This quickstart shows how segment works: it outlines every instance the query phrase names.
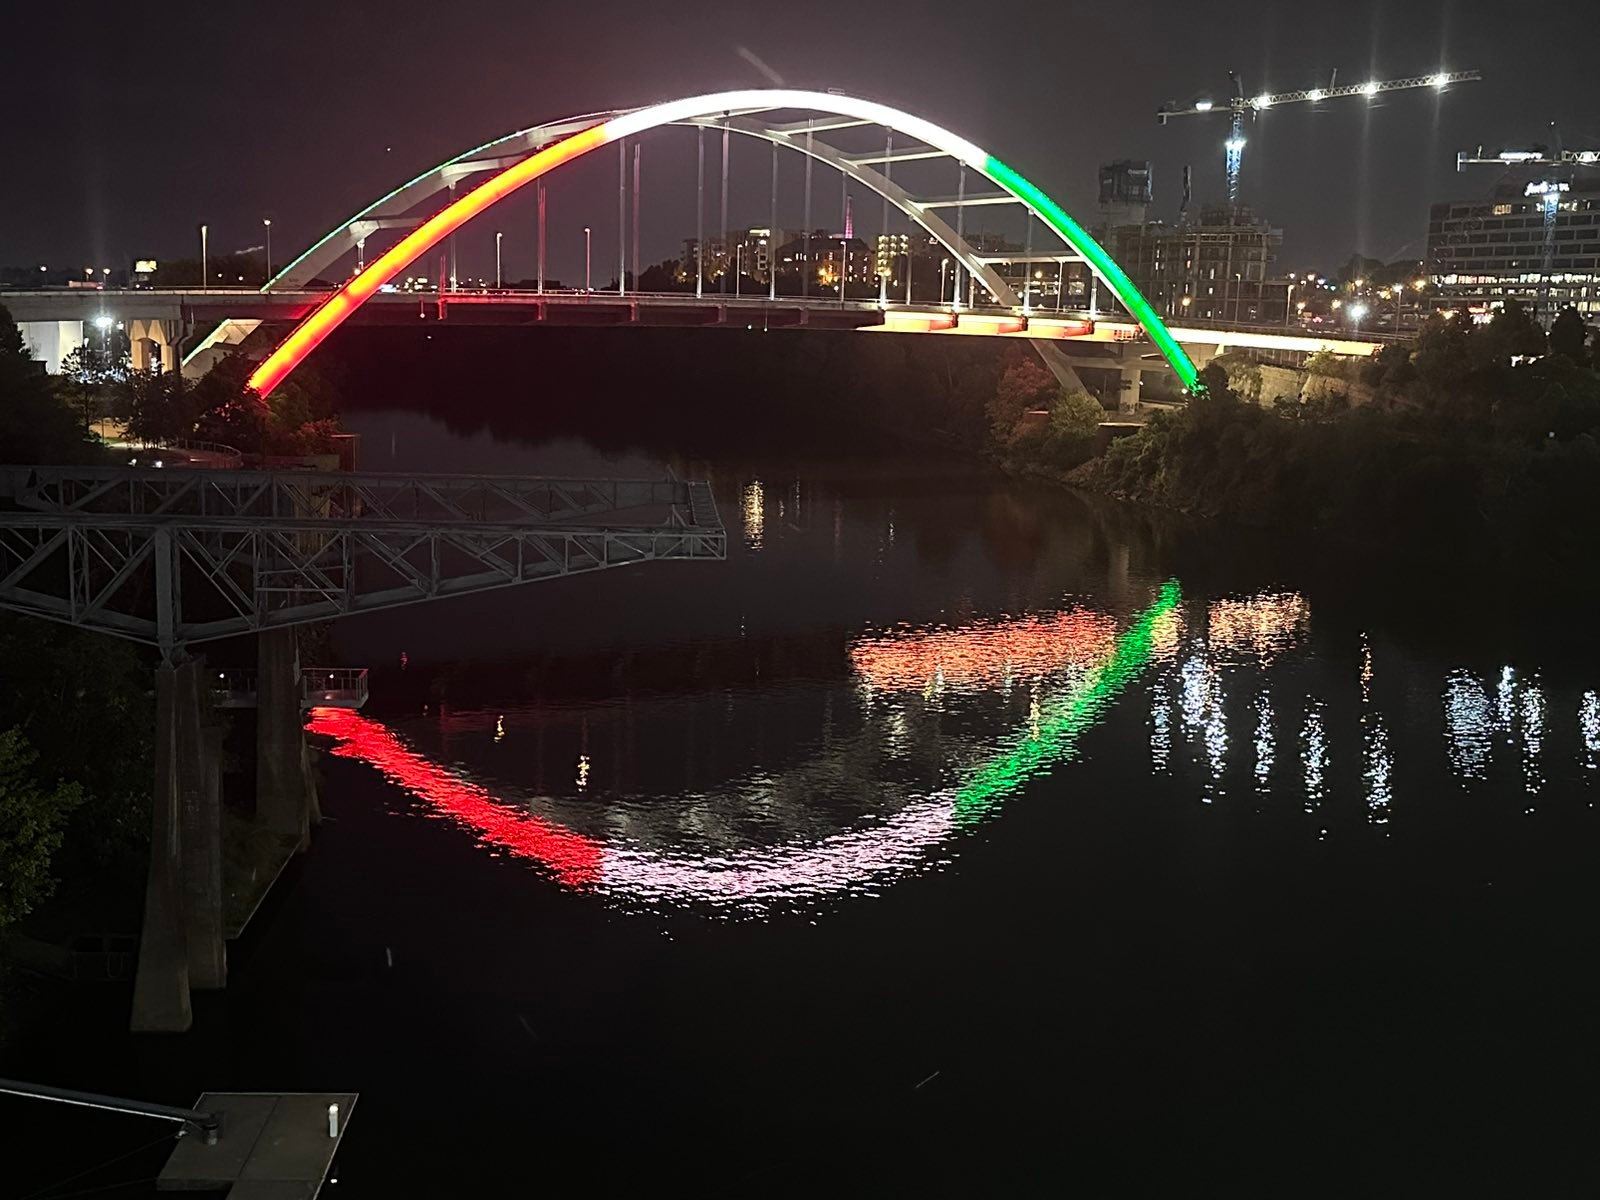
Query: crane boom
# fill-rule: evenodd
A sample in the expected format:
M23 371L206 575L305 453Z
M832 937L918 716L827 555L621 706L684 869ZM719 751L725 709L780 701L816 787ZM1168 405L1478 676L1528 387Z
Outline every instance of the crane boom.
M1281 93L1263 94L1252 97L1236 96L1229 106L1259 112L1281 104L1301 102L1314 102L1351 96L1373 97L1395 91L1426 87L1442 90L1453 84L1482 80L1481 71L1444 72L1387 81L1313 88ZM1164 124L1169 117L1206 114L1219 110L1215 104L1207 100L1200 100L1185 108L1163 106L1157 113L1158 120Z
M1231 119L1230 133L1225 145L1225 169L1230 207L1236 214L1239 206L1240 180L1245 145L1244 124L1247 116L1252 117L1279 105L1361 96L1370 99L1392 92L1427 87L1442 92L1453 84L1480 80L1482 74L1475 69L1356 84L1337 85L1337 71L1330 79L1328 86L1281 93L1265 93L1246 98L1238 74L1230 74L1232 94L1224 108L1202 96L1183 108L1171 101L1157 110L1157 119L1164 126L1171 117L1228 113Z

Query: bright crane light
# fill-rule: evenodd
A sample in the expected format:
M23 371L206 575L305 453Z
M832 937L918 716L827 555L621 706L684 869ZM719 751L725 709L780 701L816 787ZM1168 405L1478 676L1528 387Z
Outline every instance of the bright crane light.
M1202 112L1206 112L1211 111L1214 106L1213 101L1209 99L1204 98L1196 101L1194 106L1197 111Z
M1313 102L1322 100L1324 97L1324 93L1322 89L1310 89L1307 94L1307 98Z
M1380 86L1375 80L1364 85L1362 89L1362 94L1369 98L1378 94Z
M1254 106L1259 109L1265 109L1271 107L1274 98L1269 94L1263 93L1255 98L1253 102Z
M1445 73L1440 73L1434 75L1430 81L1434 87L1441 90L1445 88L1449 81L1449 76Z

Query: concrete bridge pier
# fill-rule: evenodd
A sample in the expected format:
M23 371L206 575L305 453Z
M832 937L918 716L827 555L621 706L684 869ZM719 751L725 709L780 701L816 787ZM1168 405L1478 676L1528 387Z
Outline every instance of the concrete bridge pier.
M1137 362L1124 359L1119 370L1118 412L1122 414L1133 414L1139 411L1143 367Z
M257 705L257 821L268 829L292 839L300 850L309 847L310 827L321 819L305 736L301 706L298 643L294 628L264 630L258 636Z
M149 369L156 361L164 373L178 369L177 348L181 335L178 321L151 318L131 320L126 326L130 344L130 362L132 369L140 371Z
M226 966L222 908L221 804L220 799L220 732L208 723L200 663L192 660L177 665L163 664L157 671L157 722L151 851L130 1027L133 1032L184 1032L192 1022L190 987L219 988L225 984Z

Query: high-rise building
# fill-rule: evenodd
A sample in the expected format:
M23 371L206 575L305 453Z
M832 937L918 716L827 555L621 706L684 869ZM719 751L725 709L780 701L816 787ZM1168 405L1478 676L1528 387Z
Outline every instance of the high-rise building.
M1545 320L1569 304L1585 314L1600 313L1600 172L1579 170L1571 179L1524 178L1499 184L1487 200L1433 204L1428 227L1426 269L1432 288L1430 299L1436 311L1465 311L1484 318L1511 296ZM1547 272L1545 265L1547 216L1554 216Z
M1099 172L1099 202L1102 226L1109 228L1146 224L1153 197L1151 164L1147 161L1122 160L1102 165Z
M1286 324L1292 281L1273 277L1271 269L1282 242L1282 232L1246 209L1213 208L1203 209L1198 219L1170 227L1156 221L1105 229L1106 247L1158 312L1169 318L1218 321L1230 324Z

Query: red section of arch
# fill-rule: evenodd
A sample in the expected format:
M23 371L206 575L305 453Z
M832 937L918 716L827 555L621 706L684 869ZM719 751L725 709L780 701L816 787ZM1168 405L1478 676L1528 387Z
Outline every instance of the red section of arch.
M408 748L384 726L349 710L329 708L312 708L306 730L336 739L333 754L366 762L443 813L475 829L484 840L546 865L560 882L571 887L584 887L598 882L602 873L603 846L567 828L494 802L486 789L461 779Z

